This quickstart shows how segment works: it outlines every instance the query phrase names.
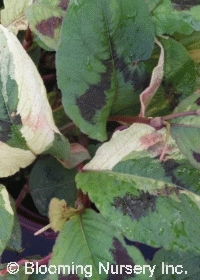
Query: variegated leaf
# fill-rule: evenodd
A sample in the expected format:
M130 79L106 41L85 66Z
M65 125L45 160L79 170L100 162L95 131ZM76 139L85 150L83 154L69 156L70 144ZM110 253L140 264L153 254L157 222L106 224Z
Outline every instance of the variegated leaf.
M134 124L128 128L122 131L116 131L110 141L102 145L97 151L95 156L84 168L82 173L77 174L76 178L77 186L87 193L103 216L119 229L130 239L144 243L154 247L164 247L165 249L172 250L200 252L199 230L200 220L200 184L199 180L200 172L190 165L188 161L183 154L181 154L174 140L170 136L166 145L166 129L164 128L158 131L147 125L143 124ZM158 159L165 149L165 155L162 161Z
M139 94L147 87L149 76L144 63L151 55L154 45L154 28L145 1L141 0L105 0L101 1L95 0L79 0L71 2L62 25L61 32L60 41L56 55L56 61L58 85L62 92L62 100L64 109L67 114L80 129L84 133L97 140L103 141L107 138L106 131L106 124L109 114L116 114L128 108L136 115L139 108Z
M176 118L171 120L171 135L176 141L179 148L182 152L188 159L192 165L199 169L200 169L200 147L199 143L200 131L200 115L190 115L188 116ZM174 113L176 113L199 110L200 102L200 90L199 92L194 93L180 103L176 108Z
M11 206L11 204L8 193L6 189L3 185L0 184L0 225L1 223L0 232L0 255L1 255L6 246L8 242L11 237L12 232L14 223L14 212Z
M69 0L36 0L33 5L32 5L26 9L25 14L29 22L30 28L38 37L39 39L38 43L40 44L41 39L43 49L46 46L51 49L56 50L58 45L58 43L60 36L60 30L63 18L66 12L68 6Z
M43 153L48 153L62 160L66 160L69 154L70 146L67 139L61 135L54 123L50 106L47 99L46 92L43 82L34 64L25 51L14 34L10 32L0 24L0 113L0 155L1 159L0 168L0 177L6 177L18 171L21 166L23 168L33 162L37 155Z
M24 14L24 12L26 8L27 7L33 3L33 0L4 0L4 4L5 8L2 10L1 11L1 24L8 28L11 31L15 34L17 34L19 30L26 30L28 26L28 22Z

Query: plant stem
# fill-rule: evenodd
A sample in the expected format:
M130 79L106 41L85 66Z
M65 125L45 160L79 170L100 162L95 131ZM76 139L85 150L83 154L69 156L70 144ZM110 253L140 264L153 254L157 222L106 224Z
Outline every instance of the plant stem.
M18 208L26 196L30 191L29 189L29 185L30 184L26 183L25 184L21 190L20 193L15 202L15 204L16 210Z
M40 234L48 229L52 228L51 227L51 224L48 224L33 234L35 235L35 236Z
M78 194L75 204L75 206L77 209L82 208L89 208L90 206L90 201L88 195L89 194L84 194L81 189L78 189Z
M50 253L50 254L41 259L37 260L38 259L33 259L27 260L29 259L23 259L15 263L20 266L24 266L27 261L29 261L33 262L34 266L35 266L37 262L38 266L45 265L47 265L50 260L52 256L52 253ZM4 268L6 269L2 269L0 272L0 275L4 275L8 273L7 268Z
M56 80L56 74L54 73L50 73L52 74L47 74L42 76L43 82L46 83L51 82L55 80Z
M176 113L168 115L161 117L163 121L166 121L174 118L183 117L194 115L199 115L200 113L200 111L199 110L195 110L193 111L189 111Z
M26 31L26 33L24 39L22 43L23 48L27 51L28 51L28 49L32 46L33 42L32 35L30 28L28 27Z
M146 118L135 116L109 116L108 121L112 121L126 123L139 123L150 124L150 120L152 119Z
M108 119L108 121L113 121L123 123L139 123L148 124L152 126L153 126L156 130L158 125L158 121L161 127L165 126L164 121L170 120L174 118L184 117L194 115L199 116L200 114L200 110L192 110L194 111L189 111L176 113L172 113L172 114L160 117L151 118L147 118L136 116L110 116ZM153 124L155 123L156 125Z

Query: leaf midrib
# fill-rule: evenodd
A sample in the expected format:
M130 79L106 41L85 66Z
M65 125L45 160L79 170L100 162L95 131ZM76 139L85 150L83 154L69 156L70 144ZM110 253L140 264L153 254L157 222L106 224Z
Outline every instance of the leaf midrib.
M88 250L88 254L91 258L94 265L95 263L94 258L89 247L86 236L84 230L83 222L82 219L82 215L78 215L78 217L80 228L83 238L85 242L84 241L86 248L87 252ZM94 266L96 274L97 276L98 274L98 272L95 265Z
M168 181L157 179L152 178L148 177L144 177L137 175L133 174L123 173L107 170L88 170L85 172L95 172L108 174L113 176L114 177L118 176L118 177L120 180L122 176L124 176L123 180L127 182L127 183L132 181L130 180L132 179L128 180L125 179L127 178L132 178L133 177L137 179L138 180L143 179L141 180L145 180L152 181L152 183L157 182L166 184L170 185L169 184L173 187L175 186L176 188L188 191L189 192L193 193L193 192L176 184L177 183L172 183ZM155 191L156 190L164 188L162 187L160 188L155 188ZM142 188L136 188L139 189L144 190L144 188L140 187ZM151 189L151 191L154 190L154 189ZM148 189L145 191L149 191ZM125 177L126 175L126 178Z

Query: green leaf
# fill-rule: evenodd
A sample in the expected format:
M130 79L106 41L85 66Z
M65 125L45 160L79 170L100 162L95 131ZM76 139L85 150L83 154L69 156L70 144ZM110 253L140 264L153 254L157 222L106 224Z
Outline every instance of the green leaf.
M138 111L139 99L139 94L145 87L147 76L144 62L139 63L140 60L146 60L150 57L154 44L154 29L146 6L143 0L108 0L99 1L97 0L79 0L71 3L62 25L61 36L56 58L58 84L62 92L62 100L65 111L81 130L92 138L102 141L106 139L106 123L109 113L118 111L123 109L127 106L137 105Z
M21 45L16 36L0 25L0 111L0 157L5 159L0 163L0 177L5 177L13 174L21 168L24 168L34 161L37 155L43 153L48 153L60 159L66 160L69 154L70 146L68 140L60 133L53 120L52 112L47 99L46 91L41 78L33 62Z
M178 146L181 151L188 159L192 165L199 169L200 169L200 148L199 144L200 130L200 116L195 116L191 115L191 116L182 117L171 120L171 129L170 129L172 137L176 140ZM198 91L181 102L177 107L174 112L174 113L191 111L195 110L199 110L200 102L200 95Z
M28 279L29 280L49 280L48 275L47 277L48 273L39 274L33 273L35 274L31 274Z
M152 267L152 265L156 265L155 274L155 278L158 280L166 280L170 279L179 280L189 280L187 279L199 280L200 274L200 269L199 265L200 259L200 255L198 254L187 253L168 251L161 249L155 254L153 259L150 263ZM166 266L168 265L169 267Z
M200 33L198 32L194 32L190 35L176 34L175 34L174 38L182 44L189 52L192 51L199 49L200 45L199 38L200 40Z
M3 275L0 275L0 279L5 280L25 280L30 279L26 276L28 275L25 275L25 271L24 267L20 267L19 270L20 271L16 274L11 274L7 273ZM6 267L5 268L6 270Z
M57 92L49 92L47 96L48 96L48 100L51 106L53 112L53 116L56 126L61 129L62 127L67 125L67 124L71 123L71 120L69 118L66 114L62 105L60 101L59 103L58 100L60 100L61 96L61 94Z
M18 217L16 212L15 203L11 196L9 196L9 198L14 214L14 222L11 236L9 242L7 244L7 248L5 249L12 250L17 252L21 252L23 251L22 246L22 236L21 229Z
M191 6L190 13L194 18L195 20L199 22L200 20L200 5L192 7Z
M66 222L56 241L53 250L53 254L50 262L49 267L52 265L57 267L59 266L65 265L65 274L62 266L60 270L60 274L73 276L78 275L78 279L85 279L84 277L98 280L111 279L112 277L116 277L116 274L120 275L121 279L149 279L150 274L149 270L144 273L133 275L133 269L135 264L142 266L146 263L138 249L132 246L128 246L125 242L123 236L114 228L99 214L90 209L85 211L82 215L78 215ZM52 274L49 276L51 280L57 280L59 275ZM114 272L118 269L117 273ZM120 265L122 270L120 271ZM113 268L113 274L112 271L112 266Z
M151 12L164 0L145 0L146 3L150 12Z
M200 42L199 37L200 39L200 33L198 32L194 32L192 35L188 36L179 37L179 42L187 49L189 54L194 61L196 65L200 63L200 52L199 50L200 46ZM198 77L200 76L197 73Z
M173 39L169 38L159 38L160 41L164 49L165 55L164 62L165 60L164 71L164 76L162 84L159 89L155 96L152 100L147 110L147 116L159 116L162 114L169 114L179 103L187 97L194 92L196 80L195 66L194 62L190 56L185 48L178 42Z
M72 143L71 146L70 154L68 158L69 159L65 161L61 161L65 167L69 168L73 168L78 166L78 165L86 160L87 160L91 159L90 155L87 149L85 148L81 145L77 143Z
M12 208L11 205L8 193L6 189L3 185L0 185L0 224L2 225L0 228L0 256L5 248L8 242L11 237L12 232L13 228L14 220L14 213Z
M33 46L33 47L28 50L28 54L36 66L37 68L40 60L41 52L41 51L40 47L36 45Z
M48 158L41 159L35 164L31 172L30 179L30 187L31 195L38 210L41 214L47 216L49 203L52 198L55 197L59 199L65 199L68 205L73 207L75 205L75 201L77 196L77 191L75 181L75 176L77 172L75 169L70 169L72 170L67 169L53 157L46 157Z
M200 17L196 16L195 12L185 11L178 11L174 10L172 5L171 0L163 0L153 9L152 14L152 19L155 25L156 29L156 34L158 35L167 34L171 35L175 33L176 32L180 33L185 34L185 35L190 34L194 31L199 31L200 29Z
M178 103L183 99L192 93L195 85L195 68L194 61L191 59L186 50L181 44L170 38L168 39L161 38L161 42L164 48L165 52L165 61L166 63L164 69L164 86L168 89L168 93L170 89L175 96L181 95L181 98L177 96L177 101Z
M4 0L4 6L5 8L1 10L0 14L1 18L1 24L8 28L11 31L15 34L17 34L19 30L26 30L28 26L28 22L24 14L26 7L32 4L33 0L19 0L21 1L15 0Z
M26 9L25 14L28 20L31 29L47 47L53 50L57 49L60 36L60 31L63 18L66 12L68 6L69 0L36 0L31 6Z
M76 176L77 186L82 189L84 193L88 193L89 197L100 211L102 215L129 238L154 247L163 247L169 250L175 250L200 252L200 245L199 241L200 207L199 201L200 189L199 179L200 173L190 165L185 157L181 154L172 138L169 138L165 156L163 161L159 161L159 157L163 150L165 143L165 129L157 131L148 125L140 124L134 124L125 130L115 132L111 140L100 147L97 152L94 158L84 167L83 172Z

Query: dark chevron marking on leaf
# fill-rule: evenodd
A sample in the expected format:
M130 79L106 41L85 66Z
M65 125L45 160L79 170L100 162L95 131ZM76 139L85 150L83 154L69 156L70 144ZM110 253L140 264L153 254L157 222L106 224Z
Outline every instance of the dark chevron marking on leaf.
M36 25L36 28L42 35L47 36L51 38L55 37L54 36L55 29L61 24L62 20L62 18L53 16L54 17L51 17L45 20L43 20Z
M11 115L13 123L17 125L22 124L22 122L20 114L17 114L16 116L15 114L13 118L12 115Z
M147 87L149 83L150 78L146 76L148 75L139 75L137 68L135 68L136 65L138 65L138 62L133 62L132 65L127 65L123 59L118 57L115 51L114 51L113 52L113 58L116 70L118 70L123 73L124 81L125 83L129 81L131 81L133 86L136 91L140 89L143 89ZM134 72L131 72L130 68L128 68L132 66L134 68ZM113 47L113 51L114 49Z
M113 56L114 62L116 69L116 70L120 70L120 72L122 72L124 79L125 83L126 82L132 79L131 73L128 68L123 59L118 57L116 53L114 52Z
M199 107L200 105L200 96L195 102Z
M76 98L76 104L78 107L82 117L87 121L92 124L94 124L95 123L93 119L97 111L101 110L106 104L106 96L104 92L110 88L111 82L112 67L111 60L108 60L104 62L104 66L105 65L107 70L106 72L101 74L101 80L98 84L94 85L90 85L89 89L82 95L80 97Z
M161 162L161 164L163 167L165 172L165 176L171 178L172 183L177 185L184 189L188 187L184 184L185 183L177 179L174 173L180 165L175 161L173 159L169 159L169 160Z
M175 107L177 107L180 101L180 99L183 93L179 92L177 92L177 88L171 83L170 82L166 82L165 78L164 80L163 78L162 84L164 88L165 92L164 95L165 93L165 98L166 98L170 106L170 109L175 109Z
M0 141L5 143L11 138L12 130L11 131L12 123L9 121L11 120L0 120Z
M12 131L13 124L18 125L18 124L22 124L21 120L21 116L19 114L12 117L12 114L11 116L12 120L11 121L8 117L6 120L0 120L0 141L4 142L5 143L12 138L12 133L13 129Z
M140 90L141 90L141 91L147 87L148 87L149 83L150 80L148 75L144 74L146 75L140 75L138 72L137 67L136 69L132 75L132 79L134 86L135 91Z
M63 10L67 10L69 2L69 0L61 0L59 4L59 7Z
M112 244L114 248L109 250L112 254L117 265L129 265L133 268L135 264L129 255L126 249L127 248L124 248L120 241L115 237L114 236ZM127 275L123 268L123 272L121 275L119 270L117 271L117 266L113 265L111 265L115 268L113 268L113 272L115 272L116 270L116 274L114 274L110 273L108 277L109 280L119 280L123 279L123 280L132 278L134 277L134 273Z
M157 197L148 193L144 193L143 190L140 195L141 196L136 196L129 194L127 194L123 197L118 197L114 198L114 202L113 204L116 208L116 209L121 211L125 215L129 215L132 220L138 220L142 217L148 215L150 209L153 211L157 210L156 209L156 201Z
M199 162L200 162L200 153L193 152L193 156L196 161Z

